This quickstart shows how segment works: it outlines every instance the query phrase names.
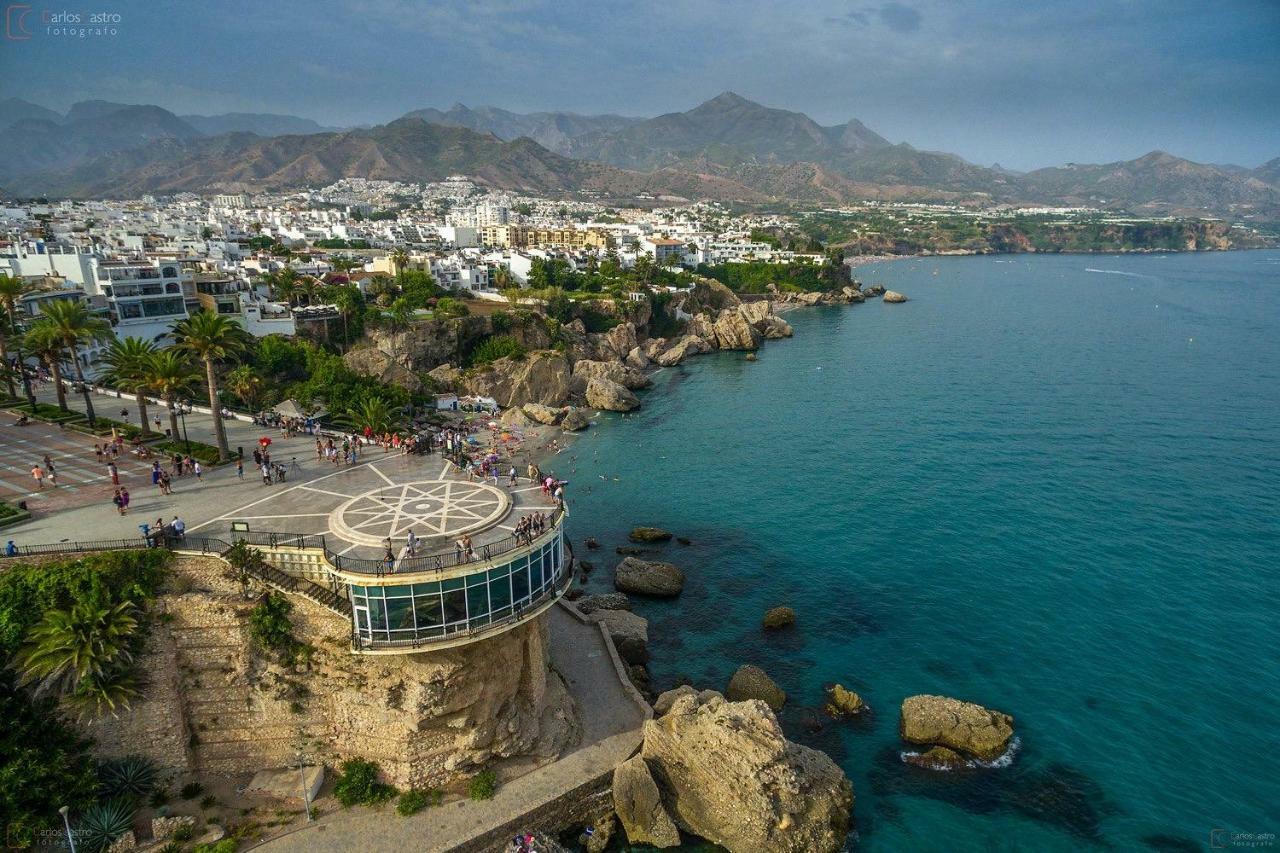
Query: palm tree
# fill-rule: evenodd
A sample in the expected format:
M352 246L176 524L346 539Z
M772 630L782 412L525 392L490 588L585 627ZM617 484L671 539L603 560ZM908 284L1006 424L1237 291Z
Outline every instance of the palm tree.
M185 353L170 349L156 351L147 361L146 372L148 386L163 399L168 409L170 425L170 435L175 442L179 435L177 412L176 410L178 398L191 392L197 380L197 374Z
M257 410L256 402L261 392L262 380L250 365L245 364L237 367L226 375L225 382L226 387L250 409Z
M108 368L102 379L120 389L136 394L142 433L145 437L151 434L148 423L147 400L146 394L152 390L149 380L149 364L158 349L153 343L136 337L128 337L112 342L104 356L104 362Z
M35 398L30 386L30 381L22 364L21 341L17 320L16 302L27 289L27 285L22 279L0 274L0 300L3 304L5 314L4 321L8 338L0 338L5 347L0 350L7 364L7 346L10 340L16 345L18 359L18 369L22 371L22 375L25 393L34 412ZM12 374L8 374L10 397L16 396Z
M391 254L390 258L394 267L394 273L397 278L400 278L407 267L409 260L409 254L402 248L398 248Z
M0 314L0 371L3 371L9 397L17 398L17 391L14 379L15 371L11 368L8 351L8 344L10 339L16 337L13 332L6 316Z
M351 426L360 431L368 427L377 435L397 429L402 423L400 412L395 409L381 397L372 395L361 398L355 406L348 409L344 420Z
M96 426L96 415L77 349L82 345L107 340L112 336L110 325L103 319L93 316L85 304L78 300L59 299L45 304L37 324L46 323L53 327L67 350L80 386L90 427Z
M177 347L198 357L204 361L211 412L214 420L215 434L220 461L225 462L229 457L225 428L220 412L216 364L233 358L243 352L246 346L245 332L229 316L202 310L175 324L174 331Z
M350 342L349 321L350 316L356 311L360 303L357 289L349 285L342 285L333 290L330 298L337 309L343 321L343 340L344 348Z
M60 697L69 698L84 711L114 710L117 705L127 705L130 698L138 693L128 669L133 660L132 641L139 625L136 608L131 601L123 601L113 607L80 600L67 609L56 609L46 612L42 620L29 631L25 642L14 657L23 684L37 683L35 695L51 692Z
M276 273L270 274L266 277L273 297L292 305L298 294L298 275L292 268L286 267Z
M33 324L22 337L22 346L45 363L51 371L58 405L63 411L69 411L66 398L66 392L62 382L61 362L64 355L64 347L60 336L55 328L48 324L38 322Z

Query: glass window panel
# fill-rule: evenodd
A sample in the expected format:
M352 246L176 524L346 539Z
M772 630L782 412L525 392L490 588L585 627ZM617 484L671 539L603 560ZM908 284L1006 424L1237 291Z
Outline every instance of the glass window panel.
M415 596L426 595L436 595L440 590L440 582L429 582L427 583L418 583L413 585L413 591Z
M442 590L446 591L460 589L464 586L465 578L463 577L447 578L441 582L442 586Z
M468 615L473 624L478 620L487 621L489 611L488 588L486 584L467 588L467 595Z
M465 591L461 589L455 589L444 593L442 597L445 623L461 621L466 620L466 604Z
M489 570L488 575L489 579L491 580L497 577L504 576L508 574L514 564L505 564L496 566Z
M528 570L523 568L511 575L511 579L513 596L514 601L519 602L528 598L530 591Z
M530 585L535 594L540 587L542 586L544 579L540 562L534 562L529 567Z
M466 582L468 587L477 586L482 586L486 584L486 574L483 572L466 576Z
M387 621L384 603L381 599L374 599L372 597L369 601L369 612L371 628L375 631L381 631L387 629Z
M419 629L441 625L443 617L440 595L438 593L431 595L420 595L415 597L416 618Z
M364 596L366 593L366 588L363 586L352 585L351 590L353 595Z
M412 599L406 597L388 598L386 604L388 627L393 630L414 629L414 619Z
M489 587L491 607L497 617L497 612L510 606L512 600L511 595L510 581L509 577L492 578Z

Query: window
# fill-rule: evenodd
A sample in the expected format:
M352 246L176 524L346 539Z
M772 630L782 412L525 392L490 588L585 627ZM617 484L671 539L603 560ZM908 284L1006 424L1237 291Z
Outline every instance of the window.
M443 622L441 599L438 592L425 595L417 595L414 599L414 604L416 615L416 622L420 636L438 628Z
M388 627L393 631L412 631L414 627L414 620L413 599L406 597L395 597L386 599L386 608Z
M480 575L478 584L467 588L467 600L470 626L474 627L481 625L488 624L489 618L489 607L488 588L485 577Z
M442 596L444 619L446 624L466 621L466 603L465 590L460 588L444 592Z
M530 592L530 578L529 571L523 566L511 574L512 595L515 602L521 602L529 598Z
M495 620L505 615L512 602L510 579L507 575L507 568L503 566L500 577L495 577L491 574L489 585L490 602Z

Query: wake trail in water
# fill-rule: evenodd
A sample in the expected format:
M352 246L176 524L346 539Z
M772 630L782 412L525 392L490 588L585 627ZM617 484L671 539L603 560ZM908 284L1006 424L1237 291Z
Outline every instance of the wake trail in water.
M1151 279L1158 278L1155 276L1126 271L1106 269L1085 268L1085 272L1103 274L1110 274L1136 278Z

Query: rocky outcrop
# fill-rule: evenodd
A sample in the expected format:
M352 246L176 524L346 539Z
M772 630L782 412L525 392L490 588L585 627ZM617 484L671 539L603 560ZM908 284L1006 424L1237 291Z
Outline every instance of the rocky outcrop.
M661 353L668 349L670 343L667 338L659 337L647 339L639 348L644 357L652 361Z
M884 286L879 284L873 284L869 285L864 285L861 287L861 291L866 298L871 298L885 294L886 290Z
M549 406L538 403L525 403L522 408L523 412L532 420L542 425L553 425L559 423L565 413L563 409Z
M725 695L730 701L743 701L753 699L762 701L775 711L781 710L786 701L786 694L761 668L748 664L740 667L730 679Z
M904 762L910 765L931 770L950 770L966 766L968 759L948 747L936 746L922 753L906 753L902 758Z
M645 723L641 756L663 792L665 806L677 825L736 853L821 853L842 850L848 830L853 797L852 787L840 768L824 753L787 741L772 711L762 701L731 702L712 690L699 693L688 690L675 697L666 713Z
M838 683L828 689L825 710L831 716L837 718L854 716L862 712L866 707L861 697L855 692L848 690Z
M622 593L615 592L585 596L574 602L574 606L586 616L603 610L631 610L631 603L628 597Z
M724 350L754 350L759 347L762 337L760 332L750 323L741 308L721 312L712 329L717 348Z
M622 412L627 412L639 407L640 403L636 395L623 386L611 380L602 378L593 378L587 384L585 390L585 398L587 403L594 408Z
M666 542L672 540L672 533L661 528L640 526L632 528L628 535L630 541L638 543L649 543Z
M587 429L590 424L588 416L581 408L571 407L566 410L560 425L564 430L572 432L579 431Z
M626 366L636 370L642 371L647 369L650 365L651 360L640 346L635 346L628 354L624 362Z
M452 392L458 390L461 386L462 371L447 363L440 365L428 372L427 376L431 379L437 389L441 391Z
M658 354L654 359L660 366L674 366L690 356L710 352L712 348L703 338L690 334L686 334L673 343L669 347Z
M647 387L652 383L649 377L642 372L617 361L607 361L582 360L574 362L570 389L572 393L582 394L591 380L597 378L606 379L631 390Z
M397 361L412 371L420 372L458 359L460 354L469 352L479 341L493 331L489 318L480 315L449 319L415 320L407 328L395 330L384 328L368 329L366 335L375 348L395 357Z
M769 316L758 325L763 337L770 340L777 339L789 338L793 336L794 330L788 322L780 317L776 316Z
M343 358L344 364L356 374L369 377L386 384L402 387L414 394L424 389L424 385L420 377L396 361L388 354L379 349L371 347L358 347L348 352Z
M674 597L682 591L685 579L682 570L670 563L654 561L646 561L633 557L625 557L615 569L615 586L619 591L656 597Z
M771 609L765 613L762 622L763 628L767 630L774 630L789 627L795 624L796 618L795 612L792 608L784 606L780 606Z
M842 288L841 293L849 303L861 303L865 301L865 295L855 287L847 286Z
M630 322L624 322L603 333L589 336L593 344L593 349L598 359L606 361L623 361L637 345L637 335L635 325Z
M699 693L692 686L685 684L660 694L656 699L653 705L655 716L660 716L668 712L674 704L676 700L683 696L687 695L696 697Z
M530 426L534 423L520 407L515 407L504 410L500 417L500 422L503 426L522 428Z
M992 760L1004 753L1013 735L1013 718L1006 714L953 698L931 695L916 695L903 700L901 709L900 732L902 739L912 744L944 746L962 754L984 760Z
M619 765L614 771L612 783L612 793L615 812L631 845L649 845L660 848L674 847L680 844L678 829L662 803L660 791L643 757L637 755Z
M886 303L904 303L908 301L908 297L896 291L886 291L883 295L883 301Z
M604 625L612 640L620 658L628 664L644 665L649 661L648 640L648 620L625 609L600 609L594 615L595 620Z
M503 407L521 406L529 402L561 407L569 396L570 372L568 361L563 354L552 351L537 351L519 359L507 358L499 359L482 368L468 372L463 379L465 390L472 394L492 397Z

